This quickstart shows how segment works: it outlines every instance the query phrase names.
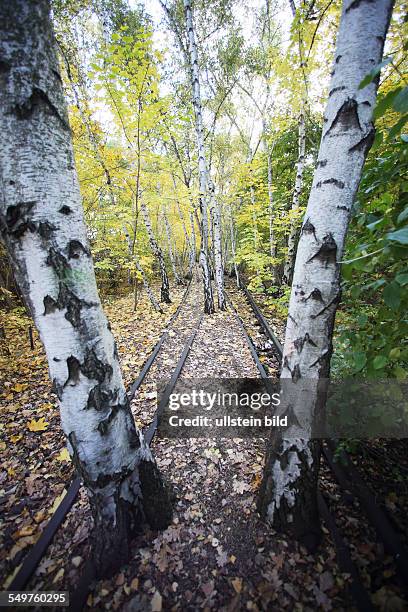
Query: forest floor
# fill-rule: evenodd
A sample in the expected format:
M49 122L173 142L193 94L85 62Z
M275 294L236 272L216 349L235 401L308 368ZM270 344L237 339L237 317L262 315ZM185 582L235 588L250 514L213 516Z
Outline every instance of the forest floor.
M353 603L346 594L349 577L339 571L332 542L324 526L322 544L316 554L311 555L304 548L276 533L258 517L256 510L256 497L263 468L265 440L257 438L167 439L156 437L151 444L160 469L173 487L176 497L172 524L163 532L144 531L134 542L132 560L112 579L98 582L88 598L87 605L92 610L112 609L133 612L140 610L225 610L353 610ZM0 473L1 537L0 572L7 582L48 521L72 476L72 468L65 448L55 401L47 376L45 358L38 339L32 352L25 334L30 321L21 315L0 319L8 340L3 347L3 377L0 390L3 407L0 414L1 452L5 459ZM170 377L186 341L198 325L198 332L181 374L185 378L259 377L258 372L237 319L231 308L202 319L202 288L198 279L194 278L184 302L148 375L131 404L137 425L146 427L151 421L157 405L155 384ZM351 533L353 558L361 570L367 587L372 589L376 605L382 610L407 610L399 588L394 586L395 567L363 519L358 504L346 505L328 471L323 468L321 485L338 517ZM74 591L89 552L88 536L93 525L85 491L81 490L77 500L58 532L27 588ZM117 342L126 385L133 381L180 301L185 288L179 287L172 293L173 301L162 315L155 313L143 297L137 313L133 313L131 296L107 301L105 307ZM229 281L228 293L255 342L261 349L264 339L242 294ZM272 377L277 371L278 362L272 353L266 350L261 358ZM383 496L396 506L400 504L400 497L386 488ZM280 321L272 321L275 331L280 331Z

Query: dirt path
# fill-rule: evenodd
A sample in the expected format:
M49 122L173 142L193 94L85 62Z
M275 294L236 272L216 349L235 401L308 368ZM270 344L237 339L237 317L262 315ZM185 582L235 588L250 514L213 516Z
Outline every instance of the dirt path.
M155 611L166 610L277 610L351 609L351 602L344 599L343 588L347 579L338 570L332 544L326 534L318 555L312 556L296 544L275 533L259 519L256 510L256 498L263 467L265 440L257 438L167 439L156 437L152 445L159 467L172 486L176 496L173 523L162 533L146 531L134 541L133 558L115 577L98 583L88 599L88 607L93 610ZM182 372L183 378L224 377L258 377L258 372L241 329L231 309L202 319L196 338ZM89 551L87 540L92 524L86 495L83 490L28 587L46 590L74 590ZM135 420L140 425L148 425L157 407L155 388L157 380L169 378L188 338L199 322L202 310L202 288L199 280L193 279L186 301L172 325L156 361L132 403ZM125 374L128 381L132 380L158 337L159 321L152 327L156 330L145 343L147 321L136 319L117 326L116 333L122 361L128 368ZM230 287L229 294L258 345L265 342L241 293ZM272 375L277 366L276 358L266 354L263 360ZM112 308L119 318L123 316L113 303ZM49 505L49 498L45 493L41 501Z

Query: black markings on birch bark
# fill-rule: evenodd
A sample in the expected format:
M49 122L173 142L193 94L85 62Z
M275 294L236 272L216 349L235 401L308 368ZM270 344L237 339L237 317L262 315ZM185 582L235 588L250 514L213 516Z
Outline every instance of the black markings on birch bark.
M346 89L345 86L340 86L333 88L329 93L329 97L335 93L341 91L345 90Z
M7 206L5 218L2 215L2 224L7 232L11 235L17 238L21 238L28 230L32 232L36 231L36 224L32 221L30 213L37 202L33 201L27 202L19 202L15 205Z
M326 268L330 264L336 263L337 245L332 234L333 233L329 233L323 237L322 242L317 252L308 259L306 263L310 263L312 261L316 259L320 260Z
M303 300L306 301L309 299L312 299L316 301L323 302L324 302L320 289L316 288L314 288L311 292L308 297Z
M302 337L300 337L294 340L294 345L298 353L301 353L306 342L312 346L316 347L317 345L310 337L308 333L307 333Z
M89 249L82 244L79 240L71 240L68 245L68 259L74 258L77 259L80 257L81 253L85 254L86 256L90 257L91 254Z
M301 234L312 234L316 242L317 242L315 227L311 222L309 218L307 218L303 225L301 229Z
M60 283L58 297L56 300L47 294L43 299L44 309L43 315L47 315L54 312L58 309L59 310L66 309L65 318L77 329L81 323L81 312L82 308L89 308L98 306L95 302L89 302L79 299L64 283Z
M369 131L361 140L351 147L349 148L349 152L352 153L356 151L362 151L366 155L371 147L374 141L375 135L375 130L373 126Z
M324 134L324 138L328 136L343 135L344 131L357 129L361 131L362 130L358 114L358 105L355 99L351 98L347 98L338 110L330 126Z
M300 369L299 364L295 364L293 368L292 368L290 364L287 356L285 356L284 359L283 364L284 368L288 369L291 375L292 381L296 383L301 377L301 373Z
M338 290L333 298L319 311L317 313L311 314L311 319L315 319L320 316L328 310L332 305L336 305L340 302L341 298L341 292L342 291Z
M64 130L70 131L69 125L65 117L61 115L59 110L52 102L45 91L37 87L34 87L29 98L15 105L14 110L18 119L21 120L25 120L30 119L31 115L37 110L42 111L46 114L55 116L59 121Z
M316 188L320 188L324 185L329 185L331 184L335 186L340 189L344 189L345 184L344 183L344 182L334 178L330 178L322 181L320 181L316 184Z

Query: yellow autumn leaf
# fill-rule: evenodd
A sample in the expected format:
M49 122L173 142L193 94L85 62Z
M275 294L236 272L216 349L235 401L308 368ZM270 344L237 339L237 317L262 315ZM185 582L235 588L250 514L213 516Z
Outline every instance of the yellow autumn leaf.
M16 383L11 389L16 392L18 393L26 389L28 385L26 384L24 384Z
M45 431L48 427L49 423L45 421L44 417L42 417L38 420L32 420L28 423L27 427L30 431L34 432Z
M56 459L61 462L63 462L70 461L71 459L68 451L67 448L63 448L57 456Z
M22 436L21 434L17 434L15 435L11 435L10 438L11 442L15 443L19 442L22 438Z

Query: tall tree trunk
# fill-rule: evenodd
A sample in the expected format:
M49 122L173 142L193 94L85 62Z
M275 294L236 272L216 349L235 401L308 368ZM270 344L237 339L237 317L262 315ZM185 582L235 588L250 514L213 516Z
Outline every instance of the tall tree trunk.
M134 252L135 250L136 242L131 240L129 233L125 225L123 225L123 230L127 241L129 254L130 257L141 276L143 285L147 295L154 309L158 312L163 313L163 311L158 303L150 286L145 272L138 259ZM135 275L134 280L134 310L136 310L137 302L138 281Z
M158 260L161 278L161 301L165 303L171 303L169 288L169 282L162 251L154 235L148 211L146 205L142 199L140 201L140 210L141 210L148 235L150 244L152 251Z
M217 290L218 306L220 310L226 310L227 307L224 290L224 270L222 256L221 220L219 205L215 195L215 187L210 180L210 204L212 213L213 239L214 264L215 270L215 278Z
M175 195L176 195L176 203L185 238L186 247L187 247L189 255L189 268L187 274L184 276L188 279L191 279L195 262L195 235L194 238L194 249L193 244L189 237L186 226L183 214L181 209L179 200L177 194L177 186L174 174L172 174L172 177Z
M236 246L235 233L233 221L232 208L230 208L229 213L230 234L231 238L231 248L233 259L234 269L235 271L237 287L239 288L240 286L239 272L237 263L236 258Z
M197 251L196 240L195 227L194 216L193 212L190 212L191 239L190 244L191 244L190 257L190 261L191 269L193 269L197 260Z
M323 131L313 183L299 241L287 322L281 378L292 380L291 409L299 421L311 429L313 421L324 409L324 402L317 392L318 384L329 376L332 350L332 337L335 315L340 298L340 267L351 210L361 177L366 156L374 137L372 113L375 103L378 79L359 90L359 85L368 72L380 62L392 8L392 0L375 0L371 3L345 0L342 9L328 102L325 110ZM283 529L295 537L311 544L320 536L316 498L319 460L319 445L317 440L300 439L293 430L285 431L285 438L274 434L269 446L259 500L259 511L279 530ZM305 386L308 390L306 394L301 392Z
M167 526L171 516L168 494L142 434L136 429L123 383L114 340L100 304L86 232L73 154L70 132L47 0L17 0L0 4L1 52L0 126L3 139L1 157L2 196L0 206L1 233L13 263L16 278L29 305L46 351L51 379L60 404L62 425L73 462L88 491L94 519L94 546L96 569L100 575L111 572L127 559L131 534L145 516L154 528Z
M267 158L267 175L268 197L269 230L270 254L272 262L271 263L272 274L274 282L276 281L276 266L273 262L276 256L276 239L275 239L273 223L274 219L274 208L273 185L272 153L265 137L264 136L264 141ZM265 125L264 127L264 134L265 132Z
M165 227L166 235L168 246L168 251L171 264L173 272L174 279L178 285L183 285L184 283L182 278L178 274L176 262L172 246L172 240L171 231L168 219L165 211L163 208L163 216Z
M302 191L304 167L306 134L305 131L305 103L303 100L299 116L298 127L298 157L296 169L296 175L291 211L295 214L299 207L300 197ZM292 278L294 262L296 254L296 242L298 231L298 223L296 219L292 218L290 226L290 230L288 240L288 249L285 261L282 282L285 284L290 285Z
M250 185L250 195L252 211L252 215L253 237L253 242L254 254L257 255L259 250L259 244L258 223L257 216L255 206L256 206L255 193L253 185ZM256 274L258 278L260 275L260 271L258 264L256 268Z
M198 152L199 178L199 185L200 193L199 197L201 217L201 236L200 263L202 270L203 278L204 300L204 310L206 314L212 314L215 310L209 267L208 246L208 213L207 209L208 193L208 171L206 162L204 142L204 136L200 87L199 70L197 49L194 32L191 0L184 0L184 5L189 48L190 71L192 92L192 100L194 109L196 133Z

